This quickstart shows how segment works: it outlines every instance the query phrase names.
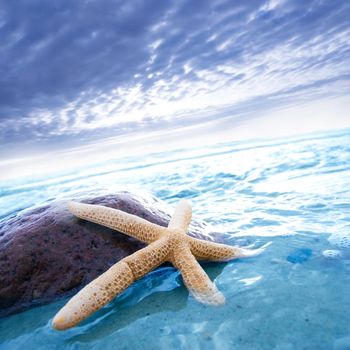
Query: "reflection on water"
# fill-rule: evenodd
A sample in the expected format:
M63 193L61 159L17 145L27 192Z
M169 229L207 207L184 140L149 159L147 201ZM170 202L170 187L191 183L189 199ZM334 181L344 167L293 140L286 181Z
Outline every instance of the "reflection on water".
M121 349L302 349L347 349L350 337L350 303L349 299L350 255L350 130L342 131L267 142L240 142L220 144L204 148L188 149L152 154L146 157L120 158L54 176L50 178L26 179L0 183L0 217L4 218L26 208L57 198L69 198L79 194L87 194L124 189L149 192L172 205L181 197L192 198L194 215L210 224L212 231L224 235L226 243L259 246L272 242L261 256L222 264L203 264L206 270L226 297L226 305L218 308L201 305L191 297L183 286L179 273L171 267L161 267L133 285L124 293L77 328L64 332L52 331L49 321L63 304L64 300L15 315L0 320L0 349L86 349L90 348Z

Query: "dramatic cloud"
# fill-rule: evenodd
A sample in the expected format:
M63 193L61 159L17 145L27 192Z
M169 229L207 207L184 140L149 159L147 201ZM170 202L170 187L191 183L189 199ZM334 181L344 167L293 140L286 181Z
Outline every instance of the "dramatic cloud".
M347 94L349 89L350 59L350 3L346 1L311 1L305 2L273 0L267 1L167 1L63 0L59 1L27 0L7 1L0 4L0 141L4 144L28 140L58 142L104 137L133 131L190 125L213 118L226 117L250 106L268 106L278 100L284 102Z

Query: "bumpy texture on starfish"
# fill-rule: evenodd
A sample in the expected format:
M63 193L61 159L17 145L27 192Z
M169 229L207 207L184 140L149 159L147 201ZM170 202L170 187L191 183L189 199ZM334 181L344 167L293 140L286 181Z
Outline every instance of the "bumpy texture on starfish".
M101 206L70 202L68 206L70 211L77 217L112 228L149 244L148 246L121 260L100 276L91 282L72 298L57 314L53 320L53 328L61 330L74 326L106 304L128 287L129 285L166 261L171 262L181 273L185 284L193 296L199 301L206 304L219 305L225 303L225 298L212 282L197 261L199 259L218 261L222 261L255 255L256 251L205 241L191 237L186 234L192 215L191 204L187 201L182 199L176 208L167 228L156 225L134 215L129 214L119 210Z

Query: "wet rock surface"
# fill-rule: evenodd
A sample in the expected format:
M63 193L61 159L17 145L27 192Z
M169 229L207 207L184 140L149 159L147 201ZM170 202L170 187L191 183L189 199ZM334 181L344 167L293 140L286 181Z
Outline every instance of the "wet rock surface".
M21 212L14 216L0 222L0 317L23 310L31 306L46 303L67 296L72 295L119 260L143 247L143 243L116 231L74 217L67 209L65 201L56 201L44 206ZM112 195L105 195L78 201L86 203L103 205L121 210L141 217L149 221L163 226L167 226L171 213L166 206L155 198L136 195L128 192L120 192ZM204 226L200 223L194 221L190 228L189 234L195 237L213 240L205 231Z

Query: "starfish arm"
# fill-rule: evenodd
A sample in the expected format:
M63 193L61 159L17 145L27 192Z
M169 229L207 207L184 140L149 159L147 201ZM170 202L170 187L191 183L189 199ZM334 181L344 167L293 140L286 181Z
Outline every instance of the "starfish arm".
M67 304L57 313L53 320L53 327L58 330L62 330L70 328L74 326L111 301L114 297L122 292L132 283L136 280L145 275L151 270L158 266L166 260L169 254L171 247L169 241L164 238L155 242L127 257L123 259L114 265L104 273L84 287L82 290L69 300Z
M55 316L52 323L53 327L57 330L64 330L73 327L106 304L115 296L127 288L134 280L133 274L128 264L123 261L120 261L87 285L74 296L68 302Z
M252 250L221 244L198 239L192 237L188 237L190 243L190 247L191 251L197 259L209 260L214 261L228 261L234 259L248 257L255 255L258 253L256 250Z
M150 243L158 239L161 235L165 233L167 229L158 225L151 223L146 220L134 215L124 212L120 210L98 205L94 205L75 202L68 202L68 208L71 213L78 217L113 229L138 239L143 242Z
M225 298L222 293L218 290L213 282L209 278L205 272L192 254L188 246L184 245L180 249L175 250L171 260L175 267L179 269L181 273L184 282L186 286L192 295L200 302L205 304L214 305L220 305L225 303Z
M169 223L168 228L173 229L181 230L183 232L187 232L188 227L191 221L192 215L192 211L191 204L188 200L182 199L178 204L175 209L175 211Z

